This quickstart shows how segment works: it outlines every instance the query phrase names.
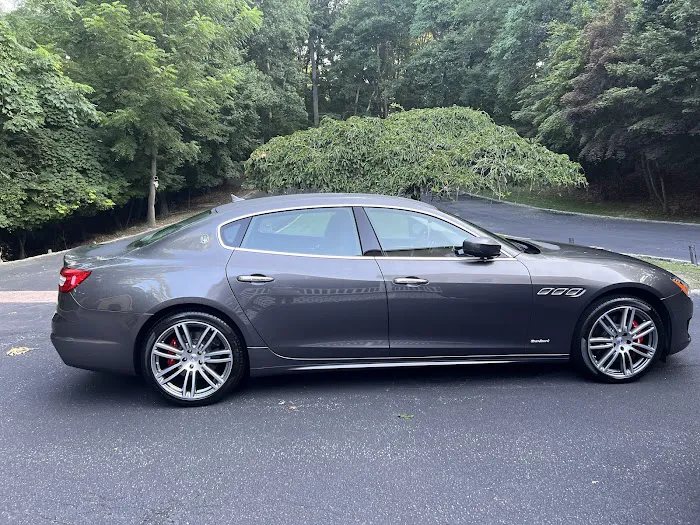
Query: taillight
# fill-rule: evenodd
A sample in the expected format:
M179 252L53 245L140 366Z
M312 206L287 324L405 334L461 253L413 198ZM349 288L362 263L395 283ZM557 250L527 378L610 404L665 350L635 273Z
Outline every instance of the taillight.
M73 269L64 267L60 272L59 285L59 291L64 293L69 292L76 288L81 283L92 273L86 270Z

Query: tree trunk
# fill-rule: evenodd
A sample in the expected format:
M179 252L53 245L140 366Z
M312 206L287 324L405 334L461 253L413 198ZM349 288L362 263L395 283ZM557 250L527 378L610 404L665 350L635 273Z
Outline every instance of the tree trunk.
M660 184L661 192L662 209L664 214L669 214L670 210L669 209L668 201L666 192L665 183L662 172L658 170L658 176Z
M163 218L167 217L169 214L169 208L166 196L165 194L161 194L161 196L158 201L159 205L159 215L162 219Z
M112 217L114 220L115 226L117 230L121 230L123 227L118 212L112 209L111 213Z
M366 110L366 113L369 114L375 94L377 91L377 89L375 88L370 95L370 96Z
M382 44L378 42L377 49L377 87L376 91L377 93L377 98L380 102L382 99L382 85L381 81L382 71L382 63L381 54ZM382 112L381 107L381 102L380 105L380 117Z
M384 48L384 66L385 74L387 78L391 78L391 70L392 60L390 59L391 49L391 41L386 41ZM388 93L385 87L383 94L382 95L383 107L382 111L384 118L388 117L389 106L388 99Z
M642 158L642 169L644 174L648 181L648 185L651 189L653 194L662 206L662 211L665 215L669 213L669 209L664 179L661 171L657 169L660 189L658 189L654 180L655 173L652 169L651 163L644 155Z
M354 106L354 115L357 115L358 104L359 102L359 98L361 86L359 84L356 91Z
M132 215L134 204L135 198L132 198L130 202L129 210L126 221L125 222L125 228L128 228Z
M25 247L26 241L26 233L23 232L18 234L19 251L18 258L21 259L25 259L26 257Z
M156 200L157 166L157 148L153 145L151 156L151 176L149 184L149 190L147 210L147 223L150 228L156 228L155 202Z
M310 49L311 70L312 84L312 96L313 118L314 125L316 128L319 124L320 119L319 114L319 105L318 82L318 60L316 42L316 35L312 34L309 39Z

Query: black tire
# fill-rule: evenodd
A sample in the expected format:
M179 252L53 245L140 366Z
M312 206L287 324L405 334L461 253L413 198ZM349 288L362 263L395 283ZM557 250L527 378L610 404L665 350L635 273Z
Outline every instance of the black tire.
M240 336L228 323L216 316L207 313L195 311L184 311L168 315L160 320L150 329L141 353L143 374L147 382L161 395L170 402L180 406L201 406L215 403L220 400L243 382L248 373L248 361L246 348ZM223 383L204 397L193 399L184 399L173 394L156 379L154 370L152 366L152 359L165 359L157 355L153 356L156 340L173 327L185 321L195 323L203 323L218 330L230 347L232 358L228 375ZM192 384L200 383L205 389L209 388L204 381L203 372L199 372L200 376ZM225 344L217 337L216 341L223 349ZM228 365L210 365L228 367ZM193 377L197 378L197 374L193 372ZM205 339L202 334L199 339ZM177 362L179 358L171 360ZM171 365L170 361L165 366Z
M666 351L666 333L664 324L661 317L654 307L645 301L634 297L620 295L604 297L594 302L588 306L581 316L574 333L571 351L571 360L578 371L588 377L602 382L613 383L625 383L637 380L646 374ZM612 377L598 369L589 355L588 344L588 339L594 324L603 314L616 308L625 306L633 308L645 313L653 322L656 328L657 336L656 350L653 356L643 368L629 377ZM620 358L614 356L613 361ZM637 354L632 354L638 358Z

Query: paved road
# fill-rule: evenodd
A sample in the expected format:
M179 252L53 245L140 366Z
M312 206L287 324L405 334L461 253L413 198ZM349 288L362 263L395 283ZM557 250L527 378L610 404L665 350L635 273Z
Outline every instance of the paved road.
M570 237L574 238L576 244L596 246L624 253L633 253L689 260L689 244L696 244L700 249L700 225L688 224L689 225L624 220L562 214L475 198L461 197L459 202L451 203L433 203L493 231L537 239L568 242Z
M212 407L179 410L166 405L138 380L82 371L65 367L47 341L51 304L25 305L0 304L0 382L3 392L0 413L0 523L145 524L437 523L697 524L700 513L700 354L697 344L652 370L642 381L627 385L601 385L579 378L565 365L529 365L302 375L252 380L249 388ZM11 358L5 351L19 345L33 350ZM700 334L695 322L691 333L697 342Z

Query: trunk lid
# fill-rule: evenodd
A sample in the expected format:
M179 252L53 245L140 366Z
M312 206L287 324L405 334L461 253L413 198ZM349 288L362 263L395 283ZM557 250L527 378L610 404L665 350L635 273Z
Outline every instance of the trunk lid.
M89 269L100 265L107 261L125 256L137 248L132 244L137 237L133 237L106 243L81 246L67 252L64 256L64 266L70 268Z

